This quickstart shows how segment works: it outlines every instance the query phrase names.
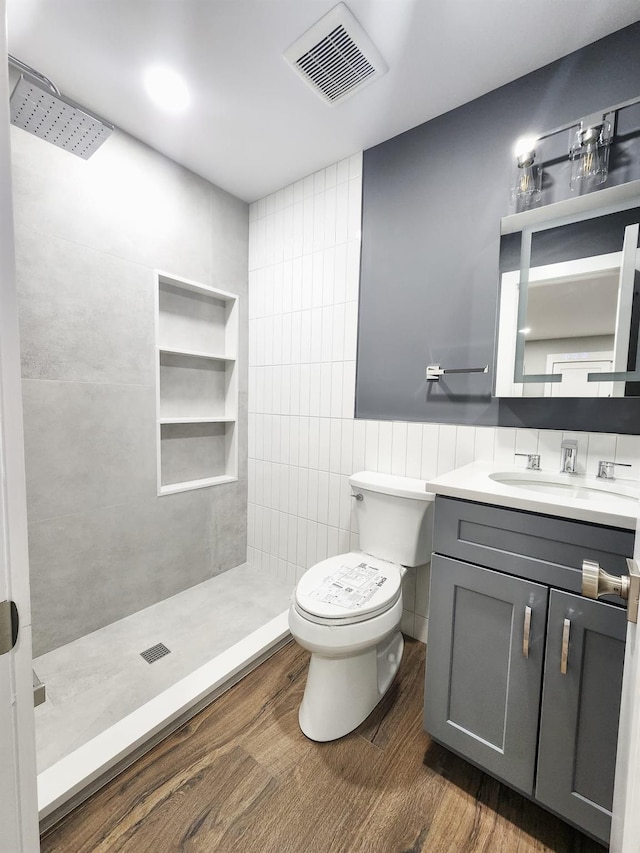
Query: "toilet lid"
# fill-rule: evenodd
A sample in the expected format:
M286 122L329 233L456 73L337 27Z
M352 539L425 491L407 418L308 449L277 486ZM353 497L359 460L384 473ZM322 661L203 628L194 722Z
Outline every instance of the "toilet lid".
M389 608L400 596L401 570L399 565L359 552L349 552L325 560L313 566L303 576L296 587L296 605L304 611L322 619L344 620L353 616L371 617Z

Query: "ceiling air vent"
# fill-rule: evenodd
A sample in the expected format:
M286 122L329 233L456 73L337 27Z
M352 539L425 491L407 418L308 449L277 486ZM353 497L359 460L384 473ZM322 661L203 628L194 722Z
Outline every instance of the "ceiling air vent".
M388 71L386 64L366 33L346 6L341 2L313 26L284 53L285 58L308 84L328 103L334 104L352 95Z

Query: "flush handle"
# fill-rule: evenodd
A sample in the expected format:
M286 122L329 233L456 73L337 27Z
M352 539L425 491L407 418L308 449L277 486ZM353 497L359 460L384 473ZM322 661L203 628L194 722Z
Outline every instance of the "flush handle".
M523 634L523 638L522 653L524 658L529 658L529 648L531 624L532 609L529 605L525 607Z

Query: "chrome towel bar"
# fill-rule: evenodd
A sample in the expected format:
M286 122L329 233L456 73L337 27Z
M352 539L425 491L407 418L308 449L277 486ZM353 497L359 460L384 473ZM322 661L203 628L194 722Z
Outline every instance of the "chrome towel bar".
M440 376L447 374L455 374L488 373L488 364L483 367L451 368L448 369L442 368L438 365L429 365L426 369L426 379L430 381L439 380Z

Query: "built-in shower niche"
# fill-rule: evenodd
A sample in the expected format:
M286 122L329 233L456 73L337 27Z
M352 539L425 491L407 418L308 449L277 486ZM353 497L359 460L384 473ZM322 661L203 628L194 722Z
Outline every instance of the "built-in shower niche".
M238 299L236 295L162 273L157 273L156 331L157 343L157 369L156 382L157 404L158 489L160 495L237 480L237 434L236 427L238 391L236 363L238 340Z

